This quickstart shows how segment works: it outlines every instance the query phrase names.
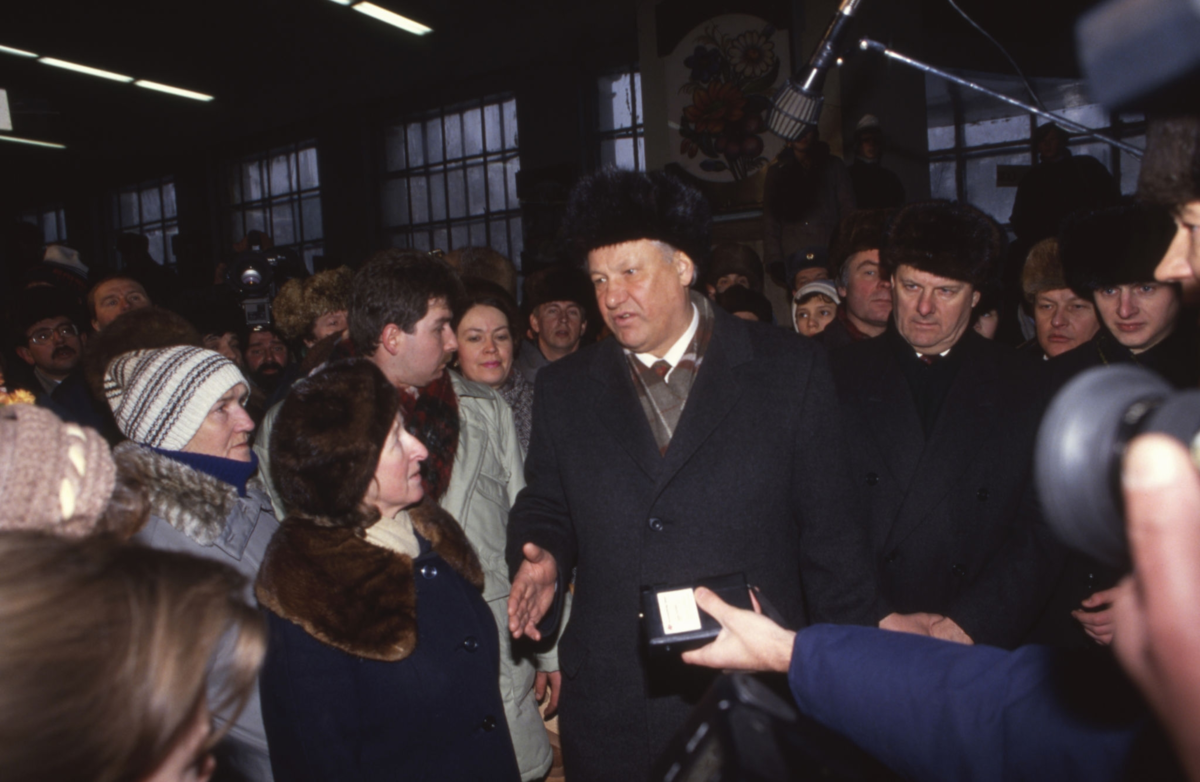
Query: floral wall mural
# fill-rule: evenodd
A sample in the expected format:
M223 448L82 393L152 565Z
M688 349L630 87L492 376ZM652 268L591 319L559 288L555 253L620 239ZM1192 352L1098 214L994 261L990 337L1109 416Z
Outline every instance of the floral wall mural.
M732 182L746 179L762 169L784 146L781 140L766 129L765 121L775 89L787 78L790 59L786 34L759 17L743 14L730 14L710 18L686 35L666 61L667 98L675 161L692 175L711 182Z

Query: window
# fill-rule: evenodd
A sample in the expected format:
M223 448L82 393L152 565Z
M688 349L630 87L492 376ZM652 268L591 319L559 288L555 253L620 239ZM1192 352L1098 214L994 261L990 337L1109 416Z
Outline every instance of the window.
M518 148L516 100L510 96L499 96L415 115L387 127L385 138L385 171L382 197L383 221L391 247L447 250L470 246L489 246L519 265L523 243L522 222L515 184L520 165Z
M232 245L242 240L250 231L258 230L271 237L276 248L294 249L311 272L314 257L323 254L323 226L316 141L306 141L242 159L229 167L227 177L229 207L227 211L227 240Z
M969 201L1006 226L1010 218L1020 178L1036 161L1031 139L1034 130L1046 121L990 98L930 76L926 81L929 126L928 131L931 197ZM1145 122L1141 115L1111 115L1102 107L1089 101L1080 82L1060 79L1034 79L1034 88L1053 113L1112 137L1144 148ZM1072 137L1069 147L1074 155L1091 155L1107 167L1117 181L1123 194L1135 193L1141 160L1102 142L1084 137L1068 129ZM966 78L1025 102L1030 99L1017 79L994 75L962 74Z
M19 218L21 222L28 223L38 227L42 234L44 243L67 243L67 237L65 219L65 210L61 208L44 210L33 210L22 213Z
M623 169L645 170L644 117L642 107L642 93L640 73L635 69L601 77L597 80L598 92L598 130L601 166L614 165Z
M117 234L126 233L141 234L149 240L148 252L158 264L174 265L175 261L170 239L178 233L178 217L173 179L168 177L149 181L123 188L110 197L112 224Z

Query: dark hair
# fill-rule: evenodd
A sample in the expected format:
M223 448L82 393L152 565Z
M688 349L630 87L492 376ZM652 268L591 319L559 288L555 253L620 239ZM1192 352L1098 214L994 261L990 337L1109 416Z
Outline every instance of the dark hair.
M1189 117L1151 120L1147 130L1146 153L1142 163L1138 184L1138 197L1143 201L1173 209L1192 201L1200 200L1200 117Z
M82 331L81 313L76 302L65 292L55 287L39 286L23 291L15 308L15 316L13 321L14 337L16 345L24 345L27 341L26 333L31 326L42 320L59 317L68 317L77 328Z
M714 286L721 277L732 274L740 275L747 278L750 289L759 293L763 291L764 273L761 257L751 248L739 243L728 242L715 245L711 250L707 281Z
M519 309L512 297L504 288L493 282L480 278L463 278L464 294L452 324L456 331L463 317L475 306L488 306L496 308L504 314L515 343L522 332L520 328L521 322Z
M455 271L441 259L422 251L391 249L375 253L356 274L353 281L348 317L350 336L358 355L368 357L377 350L383 329L390 323L410 334L414 332L416 324L426 316L431 301L444 299L452 312L457 312L463 295L463 285Z
M829 270L832 278L840 287L847 287L849 282L847 262L850 257L860 252L872 250L882 250L890 220L896 216L897 209L855 210L841 220L830 243Z
M829 296L827 294L820 291L811 291L794 302L798 305L805 304L818 297L824 302L836 307L837 303Z
M771 305L768 299L760 293L735 284L723 292L716 294L715 299L716 304L730 313L747 312L754 314L760 322L773 323L773 314Z

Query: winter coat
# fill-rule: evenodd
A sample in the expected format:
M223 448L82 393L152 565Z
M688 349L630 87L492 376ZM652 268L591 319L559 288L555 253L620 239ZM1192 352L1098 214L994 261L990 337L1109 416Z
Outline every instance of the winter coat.
M254 606L253 584L269 542L279 526L263 487L253 479L247 487L247 496L241 497L232 485L183 464L143 446L128 441L116 447L114 453L130 453L145 476L151 493L151 515L146 525L134 535L134 541L161 550L178 551L222 562L246 576L246 602ZM225 765L221 777L248 780L254 782L271 782L271 774L257 688L217 752Z
M272 542L256 587L259 600L268 611L269 643L260 683L275 779L281 782L371 782L375 780L516 781L519 776L497 684L499 650L494 619L479 593L485 579L474 552L454 519L430 502L410 512L421 553L415 558L369 542L350 529L324 526L306 518L288 518Z

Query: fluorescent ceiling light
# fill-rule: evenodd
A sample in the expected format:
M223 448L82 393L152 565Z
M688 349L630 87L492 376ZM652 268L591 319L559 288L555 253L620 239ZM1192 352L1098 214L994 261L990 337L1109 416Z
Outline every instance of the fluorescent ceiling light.
M416 35L423 35L432 32L432 28L369 2L361 2L351 6L355 10Z
M353 0L331 0L340 5L346 6L350 6Z
M6 46L0 45L0 53L10 54L12 55L31 58L35 58L39 56L34 53Z
M48 65L125 83L134 82L133 77L123 75L83 65L48 57L40 57L39 61Z
M201 101L207 102L214 100L213 96L193 91L175 87L147 80L138 80L133 82L138 86L166 93Z
M50 148L61 149L66 149L65 145L57 143L36 140L0 134L0 141L5 141Z

